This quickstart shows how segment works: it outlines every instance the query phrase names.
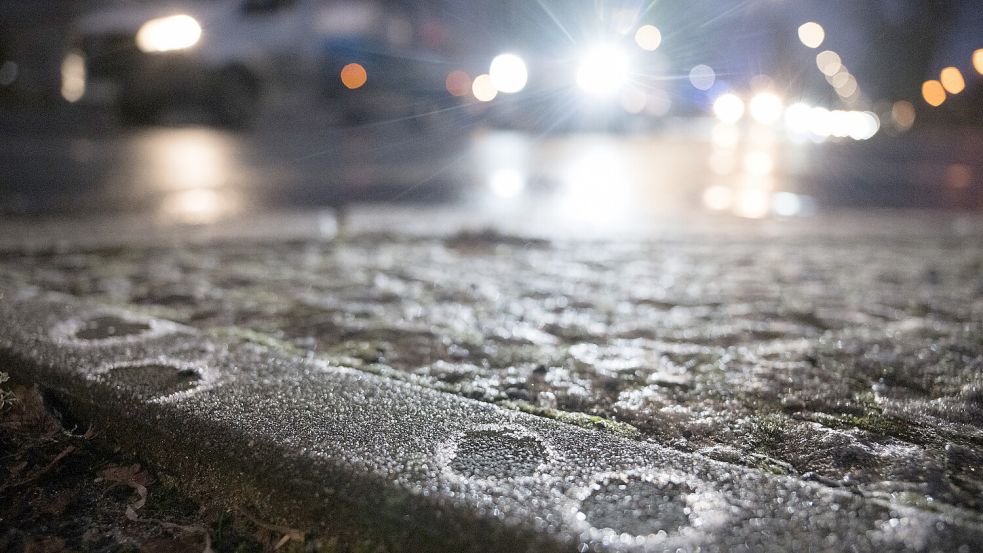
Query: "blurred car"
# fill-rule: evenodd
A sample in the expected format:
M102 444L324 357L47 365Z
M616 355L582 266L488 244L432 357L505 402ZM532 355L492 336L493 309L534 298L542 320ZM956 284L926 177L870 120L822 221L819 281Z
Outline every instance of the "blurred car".
M320 13L318 32L320 39L319 62L322 93L339 105L348 123L356 123L403 118L420 123L437 113L448 111L460 102L447 91L445 83L448 72L454 68L448 62L448 55L436 45L428 45L423 37L426 25L414 20L412 13L397 6L368 1L333 2Z
M626 50L615 42L603 42L571 52L541 46L527 46L517 41L513 44L505 46L495 55L489 55L484 71L495 92L495 98L478 106L486 111L487 120L501 126L540 130L585 129L615 130L622 127L629 115L622 106L622 97L628 85L630 61Z
M479 102L474 109L481 111L486 119L503 126L542 130L572 129L619 130L651 122L669 111L668 100L672 86L663 57L645 52L636 43L632 32L619 28L612 19L603 17L594 4L582 1L565 3L563 11L548 10L536 3L503 0L498 9L499 19L492 28L503 30L493 34L469 67L471 74L478 75L473 82L475 97Z
M115 105L121 119L130 124L151 122L161 111L177 105L193 105L206 108L219 124L234 127L248 126L257 115L263 93L275 85L305 79L316 63L316 32L311 22L322 3L313 0L216 0L209 2L178 4L125 4L89 13L76 22L73 37L62 64L62 96L69 101L109 102Z
M475 0L466 8L481 14L480 23L471 23L462 39L463 50L470 54L461 69L469 75L470 95L476 101L468 108L483 120L501 126L531 130L630 130L660 125L663 117L672 109L685 108L690 99L679 76L685 56L669 54L665 48L656 52L662 40L661 32L649 22L655 20L647 11L622 2L597 3L584 0L542 0L534 3L517 0ZM700 103L705 99L696 97L695 102Z

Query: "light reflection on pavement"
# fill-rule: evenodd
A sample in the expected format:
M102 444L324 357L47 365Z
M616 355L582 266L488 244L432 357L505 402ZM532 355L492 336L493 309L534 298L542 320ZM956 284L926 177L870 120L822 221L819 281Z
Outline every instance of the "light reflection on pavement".
M364 135L353 139L365 143L362 150L343 143L340 151L304 157L285 152L283 168L248 166L248 146L229 135L204 129L174 129L141 136L133 146L126 167L138 173L127 173L110 187L120 190L137 181L161 199L156 214L180 222L212 222L224 216L260 209L272 201L270 185L302 188L322 177L325 188L311 192L330 203L357 201L359 191L385 190L376 200L387 202L411 201L435 192L439 201L452 199L494 213L534 209L542 216L592 226L609 226L643 217L706 208L730 212L743 217L759 218L772 214L772 193L789 193L793 180L776 178L774 160L779 154L777 145L751 145L736 174L715 175L708 167L715 146L698 136L688 136L683 132L643 136L584 134L539 138L518 132L481 130L469 134L460 149L446 148L419 154L419 161L401 152L392 159L372 159L358 163L373 146ZM725 187L735 201L726 205L704 201L707 187ZM801 210L785 208L781 215L799 215ZM318 164L337 165L323 170Z
M254 131L240 134L199 126L129 129L86 127L22 135L0 130L0 160L4 174L0 188L0 212L9 216L45 214L53 215L150 214L160 222L207 223L231 216L282 209L306 209L366 203L465 205L494 215L524 213L589 226L619 225L666 214L693 211L727 214L747 218L806 216L826 206L869 207L976 207L983 169L971 155L978 136L957 137L953 148L913 139L906 142L889 138L860 145L793 143L773 128L757 125L735 126L704 119L667 121L658 130L624 134L582 133L543 135L438 122L421 126L392 122L349 129L320 123L317 117L268 121Z

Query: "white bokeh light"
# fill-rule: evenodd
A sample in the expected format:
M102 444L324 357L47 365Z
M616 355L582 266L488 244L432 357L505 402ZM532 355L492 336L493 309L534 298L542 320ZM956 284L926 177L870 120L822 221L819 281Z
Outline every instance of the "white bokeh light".
M717 98L713 105L713 109L714 113L719 120L726 123L737 123L743 117L745 110L744 101L734 94L726 93Z
M610 95L620 90L629 80L629 60L627 54L620 48L610 45L601 45L593 48L583 58L577 72L577 84L584 91L591 95L600 96Z
M498 91L509 94L519 92L525 88L528 81L528 71L527 66L522 58L514 54L502 54L494 58L490 66L489 74L493 83Z
M714 211L723 211L731 208L734 200L734 194L732 190L726 186L722 185L715 185L706 189L702 195L702 200L705 207Z
M519 195L525 190L526 184L526 177L520 170L512 168L501 168L492 172L489 181L489 185L492 192L497 198L510 199Z
M803 45L814 49L819 47L824 42L826 34L824 28L816 22L811 21L801 25L798 29L798 36Z
M796 194L787 192L779 192L772 195L772 210L776 215L784 217L792 217L800 214L803 209L803 201L801 197Z
M136 42L139 49L144 52L166 52L190 48L200 41L202 33L202 27L192 16L181 14L151 20L145 23L139 30L136 36Z
M498 93L498 89L494 84L491 78L487 73L476 77L472 83L472 94L479 102L489 102L495 99Z
M706 65L701 64L692 68L689 74L689 80L693 87L699 90L705 91L711 89L716 80L716 74L712 68Z
M659 29L652 25L644 25L637 30L635 36L635 41L638 46L644 50L649 51L654 51L661 45L662 39L662 35Z
M67 101L73 103L79 101L84 96L87 85L87 76L86 63L85 59L81 53L76 51L71 51L64 58L61 65L61 95Z
M755 95L752 99L749 106L752 118L758 123L766 125L770 125L778 121L782 116L784 108L782 100L776 94L769 92L762 92Z

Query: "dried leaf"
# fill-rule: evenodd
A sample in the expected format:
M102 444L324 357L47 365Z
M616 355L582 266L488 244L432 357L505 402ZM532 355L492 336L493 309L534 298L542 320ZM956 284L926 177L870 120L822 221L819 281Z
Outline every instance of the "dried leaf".
M138 498L129 506L138 511L145 505L148 493L146 486L151 480L150 476L146 471L142 471L139 464L124 466L111 466L106 468L99 473L101 480L121 484L131 487L136 493Z

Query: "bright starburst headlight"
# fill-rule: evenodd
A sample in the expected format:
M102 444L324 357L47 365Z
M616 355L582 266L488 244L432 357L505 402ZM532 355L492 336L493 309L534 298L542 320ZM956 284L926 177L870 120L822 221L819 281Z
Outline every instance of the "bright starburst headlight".
M489 72L492 82L499 91L505 93L517 93L524 89L528 80L528 70L526 64L523 59L514 54L502 54L495 57L491 63Z
M149 53L174 51L190 48L199 42L202 34L202 27L192 16L181 14L155 19L148 21L141 27L136 36L136 44L141 51Z
M610 45L602 45L592 48L582 59L577 74L577 84L581 89L589 94L599 96L606 96L619 92L629 79L630 64L627 53L620 48Z

